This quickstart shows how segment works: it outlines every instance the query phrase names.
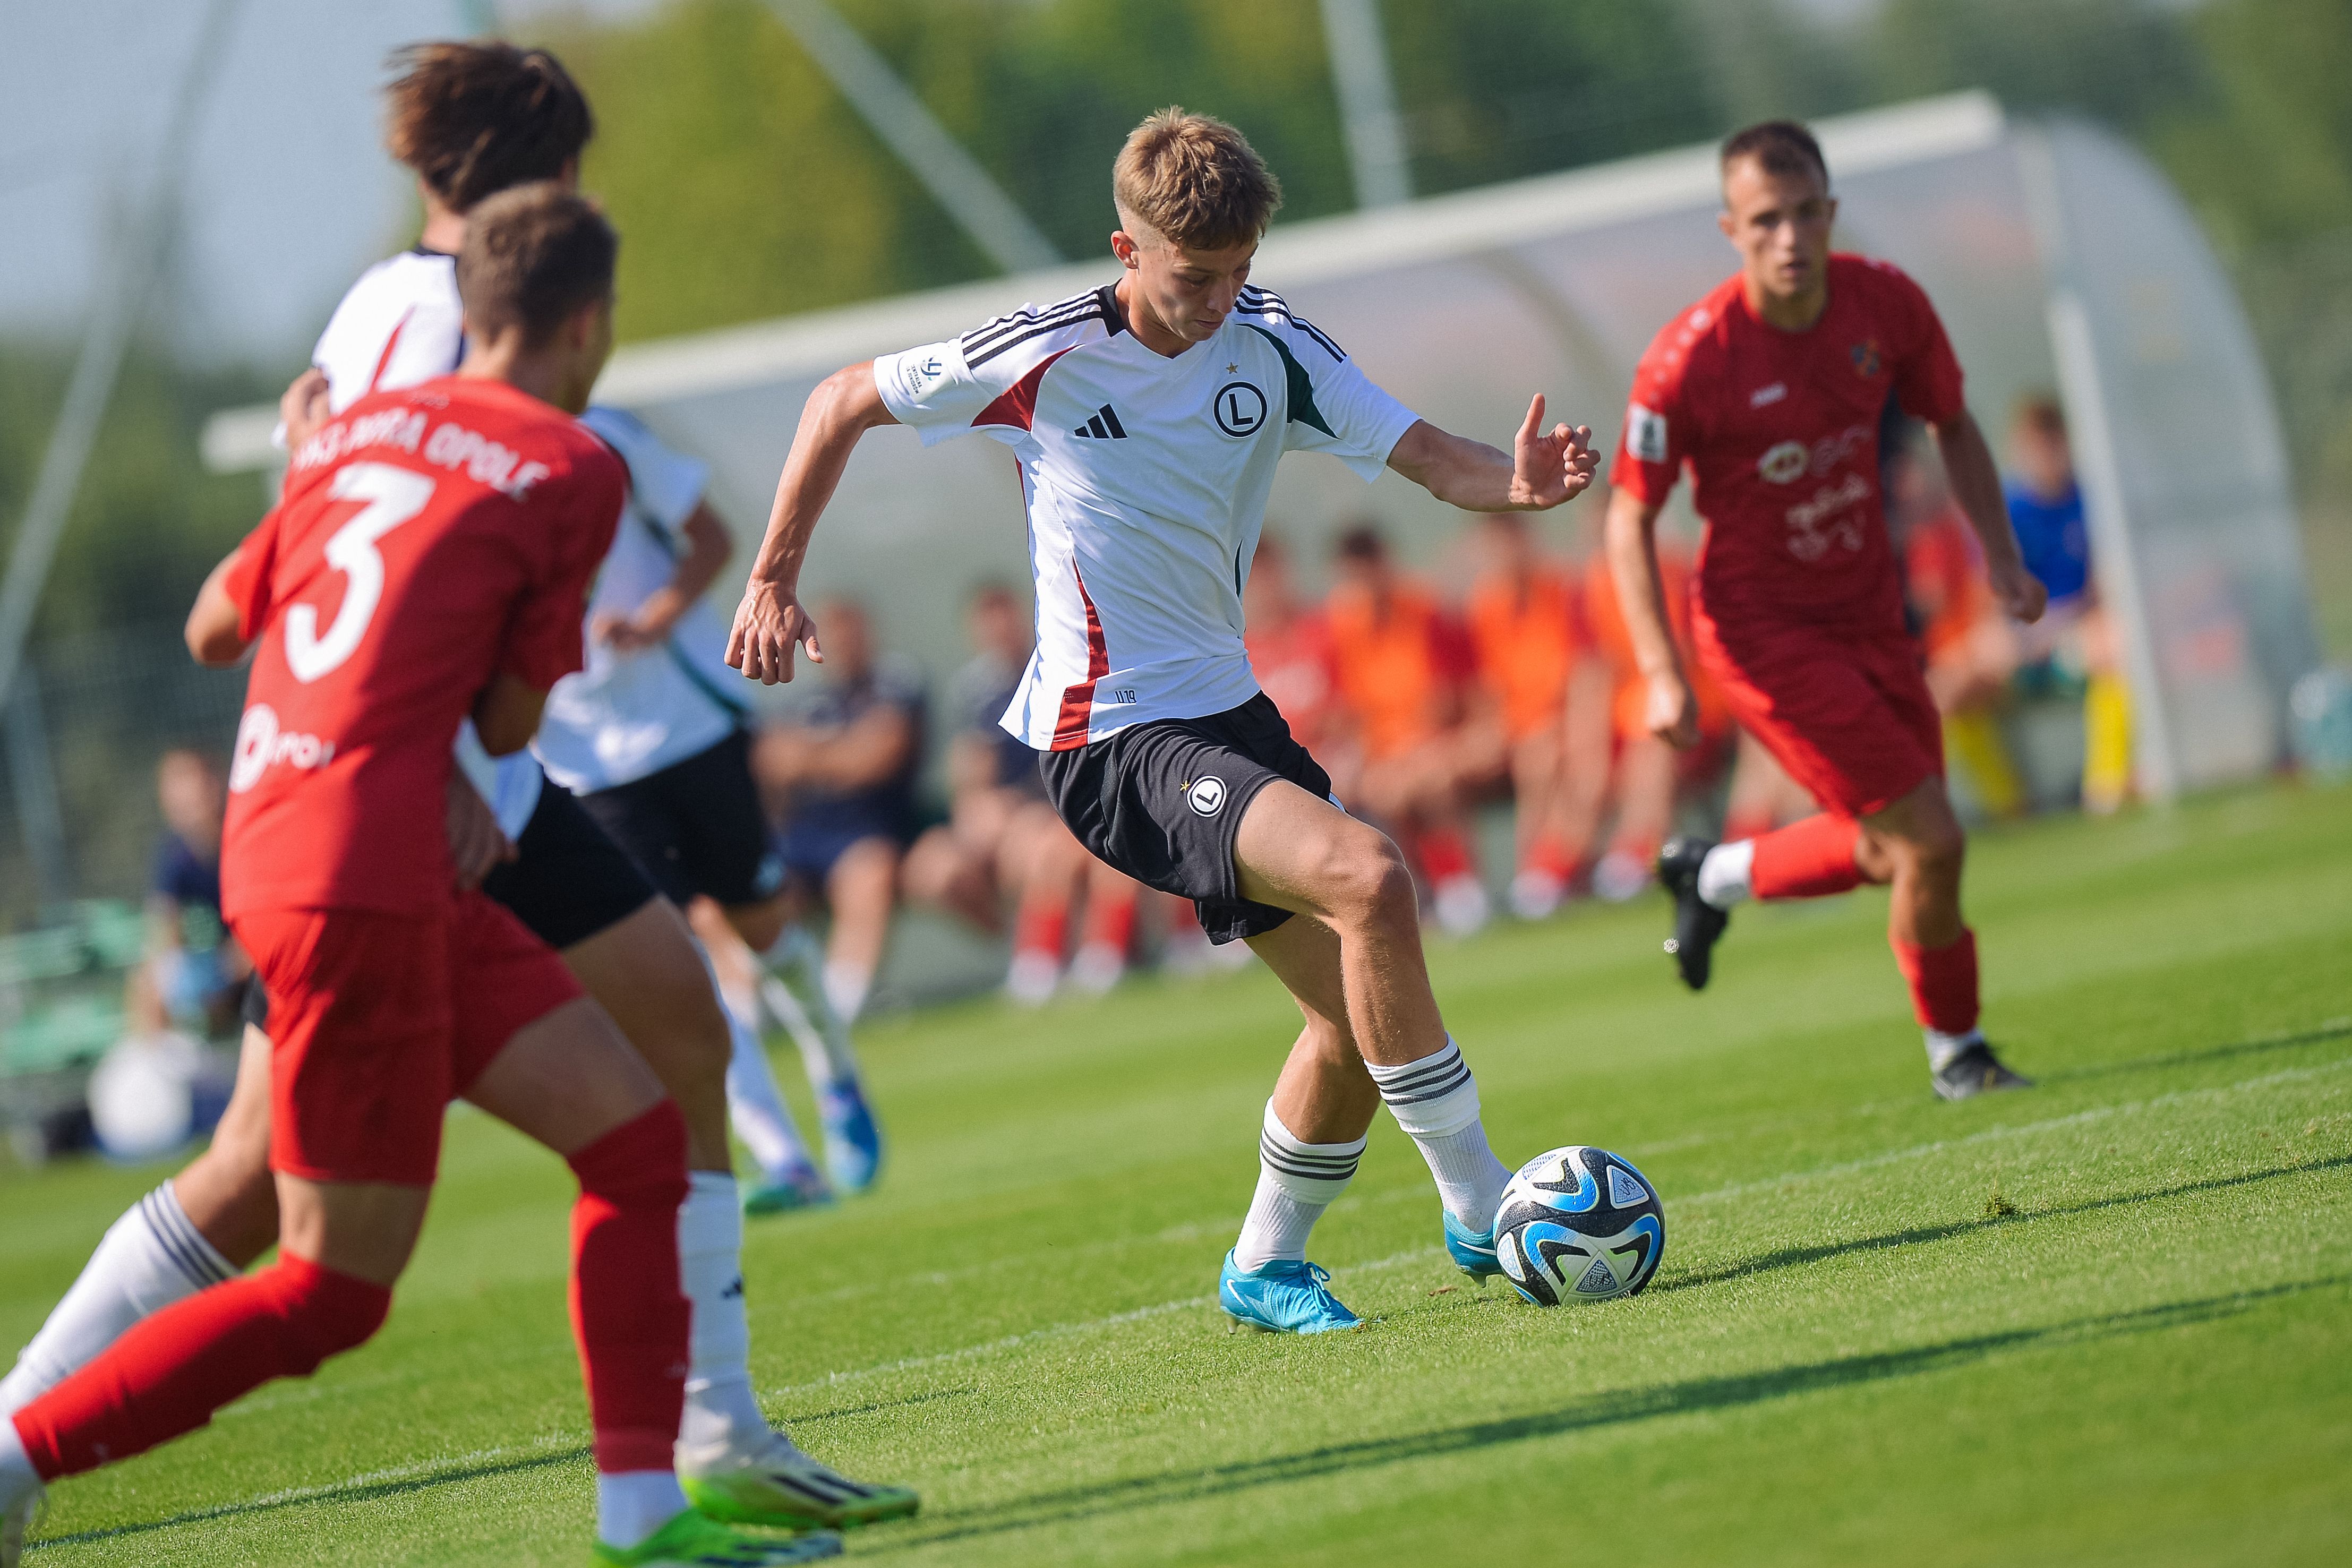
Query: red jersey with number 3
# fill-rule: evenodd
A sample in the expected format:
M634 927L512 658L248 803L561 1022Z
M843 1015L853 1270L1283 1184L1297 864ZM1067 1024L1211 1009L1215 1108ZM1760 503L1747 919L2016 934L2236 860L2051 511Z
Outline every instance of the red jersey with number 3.
M1828 259L1828 300L1822 316L1806 331L1788 332L1763 322L1749 307L1740 277L1729 278L1660 332L1641 360L1610 482L1652 505L1663 504L1686 461L1693 473L1695 507L1708 525L1695 580L1698 608L1717 624L1763 628L1779 622L1877 631L1902 627L1902 591L1883 515L1879 481L1879 424L1891 394L1912 417L1940 423L1963 410L1961 369L1925 291L1892 265L1841 253Z
M231 770L222 867L225 914L266 908L340 908L427 913L454 895L444 800L457 725L501 671L543 691L582 665L582 623L589 584L615 532L626 480L620 460L582 424L552 406L502 382L451 376L358 400L292 455L282 501L245 540L225 581L246 638L258 640Z

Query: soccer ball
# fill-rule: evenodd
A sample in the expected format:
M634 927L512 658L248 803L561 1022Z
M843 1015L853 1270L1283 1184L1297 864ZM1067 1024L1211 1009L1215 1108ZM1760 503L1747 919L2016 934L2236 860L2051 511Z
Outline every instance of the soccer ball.
M1549 1151L1520 1167L1505 1190L1496 1222L1497 1255L1506 1276L1527 1301L1549 1307L1569 1301L1596 1301L1639 1292L1655 1273L1664 1245L1664 1212L1654 1188L1631 1163L1605 1150L1573 1145Z

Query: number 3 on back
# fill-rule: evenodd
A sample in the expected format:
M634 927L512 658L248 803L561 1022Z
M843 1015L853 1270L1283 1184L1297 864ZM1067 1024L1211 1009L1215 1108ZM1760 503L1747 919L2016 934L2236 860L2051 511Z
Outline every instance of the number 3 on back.
M331 498L355 499L368 503L331 536L323 550L326 562L349 579L341 606L323 636L318 632L316 607L303 602L289 607L285 617L284 652L289 670L299 683L312 683L342 664L356 650L380 601L384 581L383 560L375 545L385 534L418 515L431 499L436 481L410 470L387 465L361 463L340 468L330 483Z

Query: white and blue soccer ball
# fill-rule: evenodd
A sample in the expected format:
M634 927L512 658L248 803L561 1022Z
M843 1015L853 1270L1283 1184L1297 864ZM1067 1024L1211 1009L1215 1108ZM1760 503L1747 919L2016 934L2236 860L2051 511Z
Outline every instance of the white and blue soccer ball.
M1547 1152L1521 1166L1505 1190L1496 1222L1497 1255L1505 1275L1523 1298L1537 1305L1551 1306L1572 1301L1597 1301L1638 1292L1654 1278L1665 1240L1663 1207L1653 1186L1631 1163L1606 1150L1573 1145Z

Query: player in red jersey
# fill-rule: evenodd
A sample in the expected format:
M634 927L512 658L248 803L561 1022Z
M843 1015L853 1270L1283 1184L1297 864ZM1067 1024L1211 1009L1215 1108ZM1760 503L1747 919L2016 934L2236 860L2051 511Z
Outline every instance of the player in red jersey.
M1739 899L1817 896L1867 883L1892 883L1889 938L1925 1031L1933 1086L1947 1099L2027 1082L2000 1063L1979 1030L1976 946L1959 907L1964 838L1945 791L1940 723L1903 622L1901 589L1879 495L1879 427L1889 397L1931 429L1957 498L1980 539L1994 594L2021 622L2039 617L2045 595L2020 559L1990 452L1963 401L1961 370L1925 292L1892 266L1829 250L1837 205L1818 145L1801 125L1775 120L1738 132L1722 146L1723 231L1742 257L1741 270L1664 329L1641 361L1613 471L1607 548L1647 686L1650 729L1685 747L1697 741L1697 703L1668 629L1653 542L1655 517L1685 462L1693 468L1696 507L1708 525L1692 597L1694 643L1737 717L1824 807L1822 813L1751 840L1718 845L1676 839L1660 852L1659 876L1677 901L1673 952L1687 986L1706 984L1712 948Z
M676 1217L686 1192L686 1125L677 1105L551 949L477 891L462 890L443 821L457 726L469 716L493 756L528 744L550 687L580 665L587 586L613 538L627 478L619 459L574 420L608 352L615 235L590 204L549 184L494 196L476 210L457 269L472 349L458 374L359 400L293 453L284 499L207 580L187 626L191 652L217 666L256 652L233 764L223 852L224 913L269 990L272 1033L270 1138L282 1235L280 1261L159 1311L0 1427L0 1557L12 1565L40 1483L131 1456L207 1423L213 1412L272 1377L303 1375L374 1334L420 1229L436 1170L445 1104L460 1094L563 1155L581 1182L573 1218L572 1316L588 1387L599 1482L598 1562L786 1562L838 1551L838 1538L773 1543L725 1531L689 1509L671 1468L688 1352L688 1306L681 1291Z

